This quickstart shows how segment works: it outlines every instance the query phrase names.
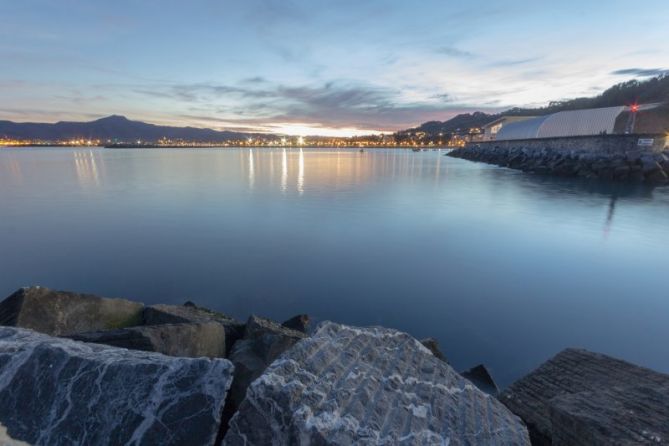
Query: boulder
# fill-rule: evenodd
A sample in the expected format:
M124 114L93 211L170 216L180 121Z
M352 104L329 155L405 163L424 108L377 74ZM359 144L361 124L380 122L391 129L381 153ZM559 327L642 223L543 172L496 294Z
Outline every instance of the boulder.
M55 336L67 335L80 332L118 328L142 324L142 318L143 304L122 299L113 299L105 298L94 295L52 290L44 287L35 286L20 289L8 297L0 303L0 325L11 326L33 329L39 332Z
M442 352L440 348L439 344L437 340L433 338L425 338L419 342L428 349L434 356L443 361L447 363L448 362L445 356Z
M238 407L244 398L249 384L259 377L266 368L285 351L289 349L299 341L307 336L304 333L290 329L270 320L256 316L251 316L247 322L243 339L236 342L229 356L235 367L234 381L230 390L230 400L234 407Z
M144 310L143 318L146 325L178 324L179 323L198 323L215 322L220 324L225 328L226 348L226 354L229 354L233 344L242 337L244 329L244 324L225 314L197 306L191 302L187 302L183 306L162 304L147 306Z
M233 367L226 359L176 358L154 353L129 350L53 337L23 329L4 327L0 330L0 420L10 438L36 445L68 445L77 444L116 445L120 444L211 445L217 433L221 410L231 379Z
M326 322L312 336L301 341L278 359L249 387L246 398L233 418L224 440L224 445L277 445L294 444L343 445L447 444L453 446L478 444L529 445L528 433L522 422L499 402L479 390L409 335L385 328L357 328Z
M556 396L551 401L552 446L589 446L663 444L669 437L669 387L664 386L656 387L639 385L627 387L613 387L604 392L590 391Z
M103 344L137 350L150 351L178 357L225 357L226 352L225 329L221 324L214 322L196 323L167 324L152 326L141 326L112 330L82 333L68 336L72 339L87 342Z
M494 380L488 370L484 365L481 364L461 373L462 376L474 384L478 388L485 393L494 396L498 396L499 390Z
M289 319L282 323L283 326L287 328L305 333L307 333L309 328L310 320L309 316L306 314L301 314L293 317Z
M525 377L514 383L499 396L501 401L524 420L530 431L534 445L564 444L583 445L615 444L624 445L639 444L638 439L643 430L656 436L659 431L665 434L662 438L669 438L667 411L669 407L669 376L600 354L578 349L566 349ZM572 441L569 432L584 432L584 437L580 442ZM628 409L633 410L636 406L638 413L629 413ZM598 439L590 442L589 437Z

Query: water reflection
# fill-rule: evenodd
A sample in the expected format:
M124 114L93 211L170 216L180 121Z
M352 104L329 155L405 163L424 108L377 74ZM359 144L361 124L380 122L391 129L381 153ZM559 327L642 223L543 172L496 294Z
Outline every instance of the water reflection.
M248 176L249 187L252 191L253 190L255 183L255 174L254 159L253 150L249 148Z
M618 199L617 195L612 195L610 200L606 219L604 227L604 235L605 239L607 239L611 230L614 215L615 211L616 203Z
M100 181L96 157L92 150L82 151L77 150L73 152L74 161L77 178L79 183L82 188L87 188L91 186L100 187Z
M23 175L20 162L11 154L9 154L7 166L8 166L8 173L18 185L23 183Z
M288 174L287 159L286 149L284 148L282 152L281 181L281 190L282 192L286 192L287 186L287 178Z
M305 167L303 150L300 147L299 156L298 167L297 186L297 190L301 196L304 192L304 171Z

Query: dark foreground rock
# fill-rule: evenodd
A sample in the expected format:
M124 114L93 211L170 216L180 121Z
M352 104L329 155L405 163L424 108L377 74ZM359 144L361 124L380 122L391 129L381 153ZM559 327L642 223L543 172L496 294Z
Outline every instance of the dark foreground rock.
M160 304L148 306L145 308L143 316L144 324L149 325L175 324L182 323L199 323L216 322L223 326L225 331L226 343L226 353L229 353L234 343L243 336L244 328L244 324L225 314L197 306L191 302L187 302L184 306Z
M437 340L433 338L426 338L419 341L424 346L437 358L447 363L448 363L447 359L441 350L439 344Z
M142 321L143 304L122 299L112 299L99 297L94 295L52 290L47 288L36 286L18 290L0 303L0 325L28 328L47 334L55 336L67 335L87 331L110 329L139 325Z
M72 339L85 342L97 343L137 350L156 352L172 356L183 357L226 357L226 340L225 329L221 324L214 322L196 323L168 324L150 326L141 326L112 330L82 333L68 336Z
M397 331L383 328L352 328L328 322L321 325L313 336L300 342L276 361L250 386L245 399L230 423L230 428L224 440L225 445L277 445L296 444L341 445L346 444L373 445L447 444L451 446L468 445L529 445L528 433L521 421L496 400L481 392L446 364L435 357L414 338Z
M665 444L669 441L669 376L600 354L576 349L568 349L560 353L527 376L515 383L501 394L500 400L527 423L534 444L560 446L634 445Z
M461 373L461 375L467 379L484 392L493 396L497 396L499 392L499 389L487 368L481 364Z
M518 146L509 145L510 141L501 141L505 146L496 146L492 143L470 145L465 148L451 151L448 156L487 163L535 173L559 176L622 181L655 185L669 184L669 152L657 153L638 150L625 153L611 153L582 150L539 149L523 147L521 142Z
M309 328L310 320L309 316L305 314L301 314L293 317L283 322L282 325L287 328L305 333L307 333Z
M134 351L52 337L28 330L2 327L0 334L0 424L5 426L9 437L37 445L70 445L74 444L109 445L129 444L144 445L207 445L213 442L217 432L221 410L232 375L232 364L224 359L210 359L174 358L154 353Z
M259 377L270 364L286 351L306 336L303 332L290 329L270 320L256 316L251 316L246 323L244 338L236 342L229 356L235 367L234 381L230 391L230 399L233 407L237 408L244 398L249 384Z

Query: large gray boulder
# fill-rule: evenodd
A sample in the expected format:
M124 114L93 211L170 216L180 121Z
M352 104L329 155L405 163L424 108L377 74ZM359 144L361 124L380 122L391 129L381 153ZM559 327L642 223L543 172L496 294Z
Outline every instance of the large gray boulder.
M326 322L309 338L302 340L272 364L249 388L245 399L234 417L224 440L224 445L341 445L345 444L374 445L529 445L528 433L521 421L495 399L480 391L408 334L382 328L356 328Z
M142 323L143 304L122 299L112 299L99 297L94 295L52 290L47 288L35 286L36 287L21 288L0 303L0 325L28 328L47 334L55 336L67 335L79 332L109 329L138 325Z
M144 324L149 325L174 324L183 323L199 323L214 322L218 323L224 327L226 336L226 353L229 353L232 346L237 340L241 338L244 332L244 324L225 314L194 305L191 301L181 306L162 304L147 306L144 310L143 316Z
M24 329L3 327L0 331L0 424L4 426L8 437L35 445L117 445L122 444L145 445L208 445L213 443L218 430L221 411L234 367L226 359L176 358L154 353L129 350L52 337Z
M221 324L214 322L196 323L167 324L152 326L138 326L114 330L98 331L76 334L68 337L79 341L97 343L137 350L150 351L178 357L225 357L226 351L226 344L225 329Z
M230 390L230 401L234 408L238 406L244 398L247 389L251 382L258 378L269 365L283 353L306 336L303 332L290 329L275 322L258 316L250 316L246 324L244 338L236 342L229 356L235 367L234 381Z
M532 436L533 443L539 445L615 445L664 444L669 438L669 376L604 355L578 349L566 349L522 379L514 383L500 395L501 401L526 422Z

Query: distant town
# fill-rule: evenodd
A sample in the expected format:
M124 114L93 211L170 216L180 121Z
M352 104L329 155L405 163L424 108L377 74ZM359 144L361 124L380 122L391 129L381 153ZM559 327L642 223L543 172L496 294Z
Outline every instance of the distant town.
M0 137L0 147L30 147L39 146L62 147L146 147L210 148L223 147L309 147L364 148L388 148L395 147L399 148L434 147L462 147L482 132L481 128L468 128L453 133L432 135L424 131L417 130L392 134L372 135L345 138L310 136L306 137L299 136L264 135L221 141L205 141L178 139L173 139L164 137L157 140L151 140L115 138L102 139L74 138L52 140L48 139L16 138Z

